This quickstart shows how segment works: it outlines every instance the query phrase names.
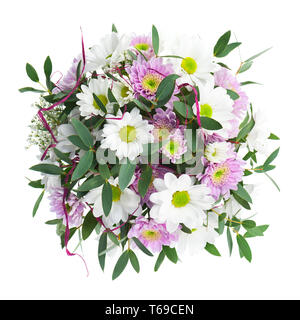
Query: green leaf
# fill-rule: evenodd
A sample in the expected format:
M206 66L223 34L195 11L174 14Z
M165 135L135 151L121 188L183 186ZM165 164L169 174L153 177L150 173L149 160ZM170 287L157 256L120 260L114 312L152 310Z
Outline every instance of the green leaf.
M163 246L163 250L165 254L171 262L175 263L176 264L178 260L178 256L175 248L171 248L167 246Z
M236 48L241 45L241 42L236 42L228 44L225 48L218 56L219 58L227 56L228 54Z
M62 160L67 163L72 164L72 162L68 155L68 154L62 152L56 148L53 149L53 150L56 156L61 160Z
M227 89L227 93L230 97L232 100L236 100L240 98L240 96L234 91Z
M91 210L85 217L84 220L82 227L82 236L83 240L86 240L91 234L95 228L98 223L98 222L94 216Z
M235 193L232 192L232 194L235 200L242 206L246 209L249 210L251 210L251 208L248 202L240 197Z
M44 187L44 186L41 182L41 180L37 180L35 181L31 181L27 184L30 186L34 188L38 188L43 189Z
M106 114L107 113L107 109L106 108L102 102L98 97L97 95L93 93L93 96L94 100L99 108Z
M140 250L144 253L149 256L153 256L153 255L140 241L140 240L134 237L132 239Z
M90 179L85 181L78 189L78 191L82 192L85 191L89 191L93 189L97 188L104 184L105 181L104 180L102 177L97 175Z
M260 225L262 226L257 226L248 230L247 231L244 236L244 238L249 238L261 236L264 236L264 232L268 229L269 225Z
M248 229L255 228L256 226L256 225L255 221L251 220L245 220L241 222L243 223L242 224L244 228L248 230Z
M88 128L79 120L75 118L74 117L71 121L74 128L76 132L82 141L87 147L92 148L94 143L93 138Z
M158 106L162 106L166 104L169 101L173 94L175 87L175 83L179 76L175 74L170 74L172 75L169 75L162 80L159 85L156 92L157 104Z
M20 87L19 92L23 93L26 92L30 92L43 93L46 91L42 90L41 90L30 87L23 87L25 88L21 88Z
M110 171L107 165L108 164L99 164L99 172L101 176L104 180L107 179L109 179L111 175Z
M74 145L83 150L88 151L89 149L83 142L80 138L80 137L76 135L72 135L66 138Z
M264 173L274 185L277 189L280 193L280 189L278 185L272 177L265 172Z
M278 155L280 148L279 148L275 150L266 160L263 165L263 167L265 167L272 163Z
M201 126L205 129L210 130L217 130L222 129L222 125L217 121L211 118L202 116L200 118L201 122Z
M182 223L180 224L181 226L181 231L185 233L190 234L193 232Z
M274 169L275 169L276 166L274 165L268 165L264 166L259 166L255 168L255 172L258 173L265 173Z
M225 49L227 46L229 42L231 35L231 31L228 31L222 35L218 40L214 48L214 56L218 57L222 57L222 54Z
M221 256L221 255L218 250L215 246L215 245L208 243L207 243L205 247L206 251L215 256Z
M65 246L65 230L61 235L61 247L64 248ZM77 228L75 227L73 228L71 228L70 231L69 236L69 240L73 237L77 230Z
M98 260L101 268L104 272L105 264L105 262L106 254L99 255L107 249L107 233L105 232L103 232L99 240L98 249Z
M275 140L280 140L280 138L274 134L272 132L269 137L268 138L268 139Z
M117 262L113 271L112 280L114 280L119 277L126 267L128 263L129 257L128 251L127 250L123 252Z
M94 152L91 150L87 152L86 151L85 155L81 158L74 171L72 175L71 182L75 181L81 178L90 168L93 162L94 158Z
M273 48L271 47L267 49L266 49L259 53L251 57L244 62L251 62L252 61L263 54Z
M248 122L250 117L248 111L244 119L241 124L240 123L239 129L241 129L246 126L246 125Z
M45 224L50 225L56 225L62 222L62 219L54 219L52 220L46 221Z
M50 77L52 73L52 64L51 60L49 56L48 55L44 63L44 71L46 78L46 79L50 80Z
M252 255L251 250L246 240L241 235L237 235L237 242L240 250L243 256L244 256L250 263L252 259Z
M155 264L154 271L157 272L165 258L166 255L165 254L163 250L162 250L158 256L158 257Z
M108 216L111 210L112 204L112 188L109 182L105 182L103 187L102 194L102 203L103 211L106 217L107 216Z
M116 24L112 24L112 32L118 33L117 29L115 25Z
M157 30L155 26L153 24L152 29L152 44L155 55L158 55L159 47L159 35Z
M109 87L108 90L107 95L109 102L113 103L117 103L117 101L114 95L113 94L111 89Z
M251 81L244 81L246 82L241 82L240 85L242 86L252 84L262 85L263 84Z
M152 176L152 168L149 166L147 166L145 170L142 173L138 182L138 191L143 199L147 192L151 182Z
M45 190L43 190L43 191L38 198L34 206L32 215L34 218L36 214L42 200L45 192Z
M227 241L230 255L231 257L233 246L233 242L229 226L227 229Z
M246 201L250 203L252 203L252 200L249 194L245 188L240 184L242 183L239 183L237 187L239 188L236 190L231 191L236 194L241 198Z
M218 217L218 232L221 236L223 234L225 226L225 223L224 218L226 217L226 213L224 213Z
M59 167L55 165L51 164L39 164L34 166L33 166L29 169L31 170L41 172L47 174L55 175L59 175L62 174L63 170Z
M120 246L118 245L120 244L118 239L112 232L108 232L108 236L112 243L113 242L116 246Z
M127 50L128 54L130 55L133 60L137 60L137 58L136 54L134 54L131 50Z
M138 273L140 272L140 267L138 259L135 253L131 250L128 251L131 264L135 271Z
M237 142L245 138L246 138L246 137L253 128L255 124L255 122L253 118L253 116L250 120L250 122L243 127L238 134L238 135L236 139Z
M151 111L149 107L148 109L148 106L147 106L142 102L137 99L134 98L132 101L137 105L137 107L141 109L142 111L149 112Z
M188 119L192 119L194 115L193 112L192 107L189 105L179 101L175 101L173 104L176 112L183 117ZM187 113L188 111L188 115Z
M122 191L127 187L131 180L134 174L136 166L136 164L128 163L124 164L121 164L120 168L119 177L119 186Z
M253 61L248 61L250 62L244 62L240 68L238 72L239 74L244 72L250 69L253 63Z
M31 64L27 63L26 66L26 72L29 78L34 82L39 82L39 78L37 73L33 66Z

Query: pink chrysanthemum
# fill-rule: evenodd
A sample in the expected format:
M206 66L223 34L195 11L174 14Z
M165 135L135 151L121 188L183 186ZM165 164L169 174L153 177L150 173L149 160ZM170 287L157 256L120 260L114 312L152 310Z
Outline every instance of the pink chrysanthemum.
M220 163L209 163L203 175L201 174L197 175L197 179L201 180L201 183L207 186L211 189L211 195L217 200L220 195L225 195L231 190L237 190L237 184L242 180L244 169L246 162L237 158L232 158Z
M163 64L162 59L160 58L153 58L147 61L143 57L139 56L137 60L133 61L133 65L127 70L129 74L131 83L136 97L140 95L144 97L149 100L155 99L157 88L158 90L159 85L164 78L165 77L173 73L173 69L171 64ZM174 95L179 91L175 90Z
M154 253L162 250L162 245L170 246L174 242L178 242L178 236L177 232L171 233L168 232L165 224L161 224L157 223L153 218L149 220L142 216L139 216L135 221L135 223L130 230L128 234L128 238L136 237L141 241L143 245ZM134 247L134 242L133 245Z
M166 111L160 108L156 108L156 113L153 117L152 125L153 124L154 125L153 134L156 142L167 139L168 138L170 134L172 134L177 127L177 120L176 115L171 109L167 109Z
M130 44L132 46L136 49L136 54L139 55L139 51L148 59L152 59L150 58L154 57L154 52L152 44L152 40L151 36L147 36L143 35L141 36L137 36L133 38Z
M162 153L170 159L172 163L176 163L177 160L181 158L181 157L187 150L187 142L184 137L184 134L180 128L177 128L174 133L169 136L168 141L161 149Z
M168 172L172 172L174 171L169 168L161 165L152 165L152 178L146 194L142 200L142 204L146 203L149 208L152 208L153 204L150 200L150 197L152 193L157 192L153 184L154 179L158 178L163 179L165 174ZM141 169L137 169L135 173L136 178L131 187L137 194L138 192L138 183L141 176Z
M73 193L70 193L66 202L66 207L68 214L68 222L70 227L79 227L82 223L82 218L85 207L85 204L80 201ZM57 187L52 189L49 197L50 201L50 211L55 212L58 219L63 219L63 224L66 225L66 219L64 210L63 201L64 189L60 187Z
M237 93L240 97L238 99L234 101L233 109L233 113L239 118L243 118L242 117L244 113L247 109L248 101L248 97L245 92L241 89L241 86L239 82L235 76L231 74L229 70L225 68L222 68L214 74L215 82L216 85L233 91Z

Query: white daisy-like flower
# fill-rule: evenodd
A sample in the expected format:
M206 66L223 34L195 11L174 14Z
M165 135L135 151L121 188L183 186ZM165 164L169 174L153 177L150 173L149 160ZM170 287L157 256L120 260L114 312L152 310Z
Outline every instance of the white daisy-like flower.
M214 163L220 163L226 160L235 154L233 152L233 147L231 143L225 142L215 142L207 145L206 145L204 154L207 160Z
M68 137L73 135L77 135L72 125L70 124L63 124L59 126L58 126L57 130L58 132L57 139L58 143L56 144L56 148L60 151L64 153L71 153L75 152L78 148L67 139Z
M97 79L91 79L88 86L84 85L81 86L82 93L78 93L76 96L79 100L76 104L80 106L79 108L81 116L86 117L90 117L96 115L104 116L104 112L100 108L94 99L93 94L95 94L110 113L112 109L112 105L108 99L108 89L110 85L110 81L106 79L99 78Z
M185 174L181 175L178 179L173 173L166 173L163 179L156 179L152 182L158 192L152 193L149 200L154 204L150 212L151 217L155 219L160 223L166 223L167 230L170 232L174 232L177 230L180 223L185 224L188 228L192 229L202 224L206 216L204 210L208 210L213 206L214 200L210 195L210 189L203 185L194 185L195 179Z
M191 255L197 254L200 250L204 249L207 243L214 244L216 239L220 236L215 230L215 228L218 228L218 216L213 213L208 213L207 219L205 222L206 225L201 225L191 230L192 232L191 234L185 233L181 231L179 233L179 238L177 243L176 248L179 254L182 255L187 252Z
M86 58L87 62L86 67L86 71L98 71L100 72L104 70L108 67L111 67L116 65L125 58L124 53L130 46L130 37L127 35L120 36L118 33L113 32L100 39L100 44L95 45L88 50L86 54Z
M176 55L182 57L183 59L172 58L172 62L175 67L175 73L183 75L181 79L178 79L177 83L186 82L190 83L192 80L197 79L204 84L209 83L213 83L214 81L213 75L211 73L216 71L220 68L214 61L212 51L199 36L182 35L172 39L168 48L173 48L173 52L164 52L169 55Z
M84 197L84 201L90 204L94 204L93 213L95 217L101 217L106 227L111 227L116 224L118 224L121 220L124 222L128 220L129 215L134 213L135 216L141 215L140 198L134 191L129 188L130 184L133 182L134 178L133 178L128 187L121 191L118 184L118 178L115 179L111 177L108 181L112 188L112 207L108 217L105 216L102 205L102 194L103 186L92 190Z
M41 183L45 186L45 190L49 192L52 188L61 187L61 179L60 175L56 175L41 173L42 179L41 178ZM42 161L43 164L50 164L58 166L60 164L56 161L53 161L49 159Z
M222 129L218 130L217 133L221 136L226 139L228 138L228 132L231 128L231 124L230 120L235 118L234 114L232 113L233 109L233 100L229 96L224 88L220 87L214 88L213 85L209 85L203 86L199 83L198 84L200 91L200 97L199 106L200 116L204 116L213 119L217 121L222 125ZM196 116L198 111L197 111L196 102L193 106L193 111ZM209 135L216 131L213 131L204 129Z
M101 149L109 149L116 152L116 156L121 160L125 157L132 161L143 152L143 145L154 141L154 138L152 134L153 126L149 124L147 120L143 120L138 108L134 108L130 112L126 112L121 120L110 119L105 121L108 122L104 125L101 144ZM110 116L111 118L115 118L115 116ZM118 114L117 118L120 116Z
M134 93L132 88L126 81L119 77L117 77L119 80L119 82L114 82L113 85L112 92L117 101L120 106L121 107L133 100L134 96Z

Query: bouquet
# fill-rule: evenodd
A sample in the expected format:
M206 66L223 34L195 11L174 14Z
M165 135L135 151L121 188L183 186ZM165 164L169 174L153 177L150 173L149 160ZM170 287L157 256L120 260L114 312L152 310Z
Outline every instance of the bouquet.
M26 65L26 73L32 81L40 85L39 89L30 87L22 88L21 92L36 92L40 94L39 101L33 104L37 111L30 126L29 144L38 146L40 160L31 170L40 172L41 179L29 182L30 187L43 189L32 210L34 217L46 192L49 198L51 210L55 216L45 224L55 225L62 246L70 256L78 255L77 250L92 234L96 234L99 242L98 253L99 264L104 272L106 259L114 252L119 254L112 276L115 280L125 269L129 261L136 272L140 271L139 257L143 253L149 256L155 256L154 271L158 271L165 258L176 264L185 253L195 254L203 249L215 256L221 256L215 244L216 239L226 233L230 256L236 241L240 256L251 262L250 238L264 235L269 225L257 225L252 216L254 184L247 183L250 175L263 174L279 188L268 172L276 168L273 163L280 149L270 152L270 144L279 139L267 126L262 111L252 106L244 88L257 83L250 81L241 82L238 77L253 65L254 60L269 49L240 62L238 69L235 73L222 60L234 50L239 50L241 42L230 42L231 32L225 32L211 49L200 37L191 35L160 37L155 25L149 35L119 34L113 24L112 32L101 39L99 43L86 50L82 39L82 52L75 57L69 70L56 81L50 57L46 58L44 65L45 84L41 83L37 72L31 64ZM79 245L70 252L68 242L77 232L80 240Z

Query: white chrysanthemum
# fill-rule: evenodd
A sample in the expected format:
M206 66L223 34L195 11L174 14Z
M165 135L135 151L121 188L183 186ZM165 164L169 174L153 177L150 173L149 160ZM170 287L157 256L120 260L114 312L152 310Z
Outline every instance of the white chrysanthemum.
M270 130L269 130L267 125L266 124L266 119L261 109L258 109L255 113L253 117L254 117L255 124L253 128L250 132L247 138L247 142L249 147L251 151L255 150L264 155L267 155L269 150L268 151L269 143L268 137L270 136Z
M128 220L129 215L134 213L135 217L141 214L140 201L140 197L132 190L127 187L122 192L119 187L118 182L118 178L115 179L111 177L108 181L112 187L112 207L108 217L105 216L102 205L102 194L103 186L92 190L84 197L85 202L89 203L94 205L93 213L96 218L102 216L102 219L106 227L111 227L116 224L118 224L121 220L124 222ZM130 184L131 184L134 179L134 177Z
M181 175L178 179L173 173L165 173L164 180L160 179L155 179L153 182L155 187L158 192L151 194L150 199L154 205L151 210L150 215L160 223L166 223L167 230L170 232L174 232L177 230L180 223L185 224L188 228L192 229L202 224L206 215L203 210L208 210L213 206L214 200L210 195L210 189L203 185L194 185L195 179L185 174Z
M202 86L199 82L198 84L200 92L199 109L200 107L200 116L203 116L211 118L217 121L221 124L223 128L217 131L213 131L204 129L208 134L212 134L214 132L218 133L221 136L226 139L228 138L228 131L231 127L230 120L234 119L233 108L233 100L229 96L224 88L219 87L215 88L211 85ZM197 114L196 102L193 106L193 111L196 116Z
M95 94L110 113L112 106L109 102L108 97L108 89L110 84L110 80L99 78L97 79L91 79L88 86L84 85L81 86L82 93L79 93L75 96L80 100L76 103L81 107L79 108L81 116L86 117L90 117L96 115L104 116L104 112L100 108L94 99L93 94Z
M46 192L47 191L50 191L52 188L61 187L61 177L60 175L56 175L41 173L42 177L41 182L45 187ZM59 166L59 164L57 161L53 161L49 159L42 161L43 164L49 164Z
M109 149L116 152L116 156L120 159L124 158L128 158L129 160L133 160L143 152L143 145L148 143L153 142L154 138L151 132L153 130L153 126L149 124L147 120L143 120L138 108L134 108L130 113L128 112L125 113L122 120L115 120L113 119L105 121L108 122L104 125L101 144L101 149ZM110 116L111 118L115 118L115 116Z
M126 81L119 77L118 76L119 82L114 82L113 85L112 91L114 96L118 102L118 103L120 106L121 107L133 100L134 96L134 94L133 90L127 82L126 84Z
M176 248L181 256L182 255L187 252L191 255L197 254L200 250L204 249L207 243L214 244L216 239L220 236L215 230L215 228L218 228L218 216L213 213L208 213L208 215L204 225L201 225L196 228L192 229L192 233L188 234L181 231L179 233L179 239L177 243Z
M87 63L86 66L86 71L100 71L104 70L108 67L111 67L116 65L121 61L125 59L124 52L129 48L130 44L130 37L126 35L121 36L117 33L113 32L104 37L100 40L100 44L95 45L87 51L86 56Z
M213 60L214 58L211 50L199 36L181 35L171 40L169 46L165 48L165 53L169 55L176 55L185 59L181 59L173 58L172 62L175 67L175 73L181 74L183 79L178 79L178 83L182 82L186 82L190 83L195 78L199 80L204 84L209 83L213 83L214 81L213 75L210 73L217 71L219 67Z
M224 161L230 157L233 153L232 151L232 147L231 143L225 142L215 142L207 145L206 145L204 154L207 160L214 163L219 163Z
M70 124L63 124L59 126L58 126L57 130L58 132L57 139L58 143L56 144L56 148L62 152L65 153L71 153L75 152L78 148L67 139L68 137L73 135L77 135L72 125Z

